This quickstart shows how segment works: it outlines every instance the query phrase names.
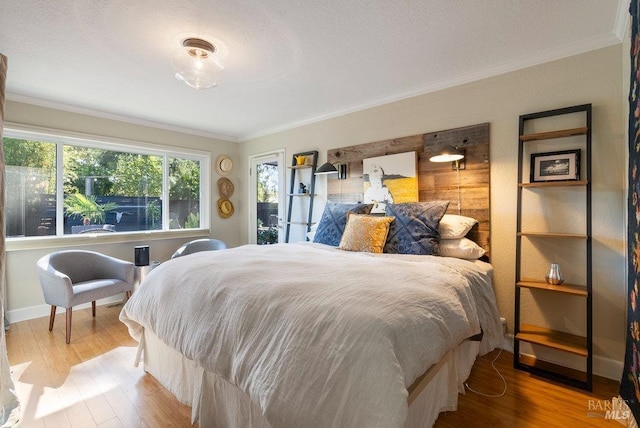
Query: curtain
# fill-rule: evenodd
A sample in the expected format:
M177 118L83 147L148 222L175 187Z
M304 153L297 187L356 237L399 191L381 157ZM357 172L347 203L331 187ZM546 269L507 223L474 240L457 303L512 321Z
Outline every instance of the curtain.
M20 412L18 399L15 393L14 385L10 375L10 370L7 353L5 337L4 321L0 330L0 398L2 406L0 417L0 421L3 427L14 426L18 421ZM7 69L7 59L5 55L0 54L0 279L5 277L6 256L5 249L5 214L4 209L5 167L3 153L2 138L4 122L4 113L5 85ZM4 291L5 281L0 281L0 319L4 320Z
M625 360L620 390L620 394L630 409L636 421L640 420L640 214L640 105L639 101L640 93L640 68L640 39L638 13L640 0L631 0L630 7L630 13L632 17L630 86L629 99L629 122L628 217L627 257L628 261L627 330Z

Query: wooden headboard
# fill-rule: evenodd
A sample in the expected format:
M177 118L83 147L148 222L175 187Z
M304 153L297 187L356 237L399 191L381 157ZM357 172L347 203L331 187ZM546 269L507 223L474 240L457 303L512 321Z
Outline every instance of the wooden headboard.
M460 214L477 219L479 223L466 236L475 241L490 255L490 188L489 123L477 125L345 147L327 150L327 162L347 164L347 179L328 179L328 200L339 202L359 202L363 200L364 185L363 178L363 159L399 153L414 151L418 154L419 201L450 200L448 214L458 214L458 186L460 182ZM451 162L439 163L430 162L429 158L444 146L456 146L465 150L465 157L459 173L452 166Z

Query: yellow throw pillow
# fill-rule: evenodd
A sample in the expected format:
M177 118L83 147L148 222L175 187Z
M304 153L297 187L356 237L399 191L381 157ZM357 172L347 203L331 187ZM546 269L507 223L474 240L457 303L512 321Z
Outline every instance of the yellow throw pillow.
M347 223L339 245L339 249L349 251L377 253L382 253L386 240L390 224L396 217L386 216L372 216L349 213Z

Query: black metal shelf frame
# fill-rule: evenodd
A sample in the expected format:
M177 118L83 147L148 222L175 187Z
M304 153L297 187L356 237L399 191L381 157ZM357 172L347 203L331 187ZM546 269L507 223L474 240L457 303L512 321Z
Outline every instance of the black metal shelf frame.
M523 176L524 150L525 145L529 140L525 133L525 126L528 121L556 116L580 113L584 113L584 118L586 129L579 134L584 135L584 157L586 177L580 179L586 181L585 188L586 204L585 208L586 224L586 338L586 370L582 373L584 380L574 376L524 363L520 359L520 340L514 339L514 367L531 373L590 391L592 390L593 364L592 297L592 175L591 169L592 121L592 104L584 104L575 106L522 115L519 118L518 179L517 202L516 269L515 267L516 285L521 279L521 245L522 239L537 239L533 237L527 237L522 232L522 196L527 187ZM521 287L515 286L514 331L514 338L520 333L520 319ZM548 139L563 138L551 135ZM542 134L539 139L546 139Z

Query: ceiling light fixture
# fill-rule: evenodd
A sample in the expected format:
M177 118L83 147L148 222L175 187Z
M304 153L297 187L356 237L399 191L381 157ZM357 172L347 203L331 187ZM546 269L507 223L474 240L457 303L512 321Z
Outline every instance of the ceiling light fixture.
M175 76L177 79L196 89L203 89L219 85L217 78L218 74L225 67L216 54L217 49L214 44L198 38L187 38L183 42L181 47L174 54L172 61L174 67L176 71Z

